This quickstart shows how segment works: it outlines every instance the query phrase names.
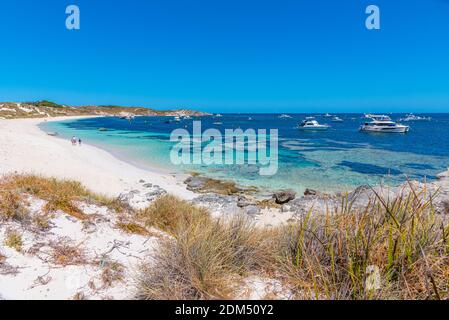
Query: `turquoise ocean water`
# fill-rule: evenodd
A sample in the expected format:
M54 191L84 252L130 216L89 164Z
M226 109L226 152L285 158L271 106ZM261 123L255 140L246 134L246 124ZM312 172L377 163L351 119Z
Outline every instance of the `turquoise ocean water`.
M256 186L265 191L286 188L292 188L300 192L310 188L331 192L349 190L359 185L383 183L393 185L403 182L407 178L422 180L432 180L449 166L449 114L431 114L432 121L416 121L406 123L412 127L408 134L370 134L358 132L358 128L363 121L360 114L349 114L339 115L344 121L340 123L331 122L331 119L317 116L318 122L331 124L332 128L324 132L304 132L297 129L298 123L308 115L292 113L291 118L281 118L276 114L226 114L221 117L206 117L190 119L184 119L180 122L174 122L166 117L138 117L131 121L111 117L74 120L42 123L39 127L48 132L58 132L60 138L67 139L73 136L78 136L86 143L105 149L121 159L143 168L150 169L156 167L169 172L200 172L212 177L234 180L245 186ZM169 155L174 143L170 141L170 134L174 129L182 128L192 132L192 122L201 119L202 129L215 128L224 133L224 129L279 129L279 170L274 176L259 176L258 165L172 165ZM405 115L390 115L395 121ZM236 151L246 153L248 149Z

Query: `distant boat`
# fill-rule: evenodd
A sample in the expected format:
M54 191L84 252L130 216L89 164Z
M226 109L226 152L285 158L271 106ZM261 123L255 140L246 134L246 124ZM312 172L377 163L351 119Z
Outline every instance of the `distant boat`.
M182 119L178 116L175 116L173 120L173 121L178 122L182 121L180 120Z
M215 122L212 124L217 125L221 125L224 123L220 122Z
M391 117L386 116L373 117L371 122L366 122L360 127L360 131L368 132L385 133L407 133L410 129L410 127L391 121Z
M328 130L330 127L329 125L325 124L324 125L320 124L312 117L308 117L299 125L299 129L301 130L320 131Z
M222 117L222 115L220 114L216 114L215 117Z
M282 118L280 119L285 118L293 118L291 116L286 114L283 114L281 115L277 118Z
M343 122L343 119L339 118L338 116L334 116L332 119L332 122Z
M122 114L118 117L121 119L131 120L135 118L135 115L129 114Z
M373 114L367 113L369 114L364 114L363 119L367 119L382 120L387 120L391 121L391 118L387 115L383 115Z
M103 131L101 132L108 131L108 129L106 128L99 128L98 131Z
M425 117L417 116L411 113L405 116L405 118L401 118L399 121L409 122L412 121L431 121L431 117Z
M249 117L248 120L251 121L253 120L252 117Z
M328 118L334 117L330 114L328 113L327 113L323 115L323 117Z

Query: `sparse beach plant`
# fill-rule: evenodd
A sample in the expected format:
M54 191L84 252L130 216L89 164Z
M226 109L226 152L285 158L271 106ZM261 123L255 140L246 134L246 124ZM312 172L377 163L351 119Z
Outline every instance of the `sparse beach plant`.
M4 244L6 246L14 249L19 252L23 251L22 250L23 244L22 236L19 232L15 230L10 229L8 230L7 230L5 239Z
M284 280L296 289L296 297L300 299L440 299L449 295L449 283L446 278L449 273L449 259L445 235L449 227L435 212L432 205L433 195L428 195L422 190L417 192L410 186L411 191L393 199L388 200L379 195L362 210L351 209L351 204L345 199L340 209L334 212L327 212L323 215L310 212L299 221L280 230L278 240L277 259L280 263L280 269L286 278ZM379 269L381 280L378 288L367 288L367 278L369 269Z
M104 267L101 275L101 279L103 283L103 289L108 288L112 286L117 282L123 281L124 277L125 269L123 265L117 262L108 262Z
M176 223L176 228L172 229L173 239L163 239L152 264L143 264L138 283L138 298L143 299L208 299L231 298L242 278L253 271L262 269L270 256L268 248L270 239L265 238L265 232L258 230L246 217L238 217L222 220L214 220L204 215L197 215L187 221L181 214L174 217L181 220ZM190 211L197 210L190 207Z
M211 219L207 210L205 209L194 206L188 202L171 195L167 195L159 198L147 208L138 212L136 217L140 220L147 226L151 226L172 234L177 233L179 228L185 225L190 225L197 220L209 220Z
M62 238L57 241L49 243L49 245L52 251L50 255L52 264L64 266L76 265L84 265L88 263L85 252L81 244L77 245L72 244L70 240Z
M79 182L70 180L64 180L33 175L11 175L1 178L0 185L5 192L0 193L0 198L3 194L8 196L8 201L21 204L19 197L23 194L28 194L47 201L44 210L48 213L52 213L60 210L78 219L83 220L88 218L76 203L82 201L105 206L116 212L123 212L132 210L127 205L115 199L93 193L86 188ZM7 208L14 208L14 206L6 205ZM3 212L1 205L0 207L0 213Z
M26 202L23 196L17 192L9 190L0 190L0 219L5 221L9 220L13 220L21 222L29 218L29 211L25 204Z
M116 224L116 227L120 229L126 233L131 234L135 234L145 236L149 236L151 233L144 227L136 223L130 222L120 222Z

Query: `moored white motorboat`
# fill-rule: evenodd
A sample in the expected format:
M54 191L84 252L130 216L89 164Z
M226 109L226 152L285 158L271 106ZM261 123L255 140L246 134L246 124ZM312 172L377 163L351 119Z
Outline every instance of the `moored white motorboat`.
M328 130L330 127L329 125L325 124L324 125L320 124L312 117L308 117L299 125L299 129L301 130L320 131Z
M283 117L284 119L287 118L293 118L291 116L286 114L283 114L278 117L282 119Z
M360 127L360 131L368 132L385 133L407 133L410 129L410 127L405 125L399 124L393 121L387 116L377 117L372 117L372 121L366 122Z
M339 118L338 116L334 116L332 119L332 122L343 122L343 119Z
M400 121L408 122L413 121L431 121L431 117L429 117L417 116L411 113L405 116L405 118L401 118Z

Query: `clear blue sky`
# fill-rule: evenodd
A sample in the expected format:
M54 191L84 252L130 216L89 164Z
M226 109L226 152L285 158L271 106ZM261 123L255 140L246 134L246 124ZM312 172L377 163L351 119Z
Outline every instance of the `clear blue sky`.
M343 112L360 111L449 112L449 0L295 0L289 1L199 0L129 0L125 1L89 0L52 1L48 0L2 0L0 4L0 101L17 101L47 99L68 104L106 104L139 105L158 108L187 107L216 112ZM77 4L81 11L81 31L68 31L65 27L65 9L68 4ZM381 31L368 31L365 27L365 8L371 3L381 8Z

